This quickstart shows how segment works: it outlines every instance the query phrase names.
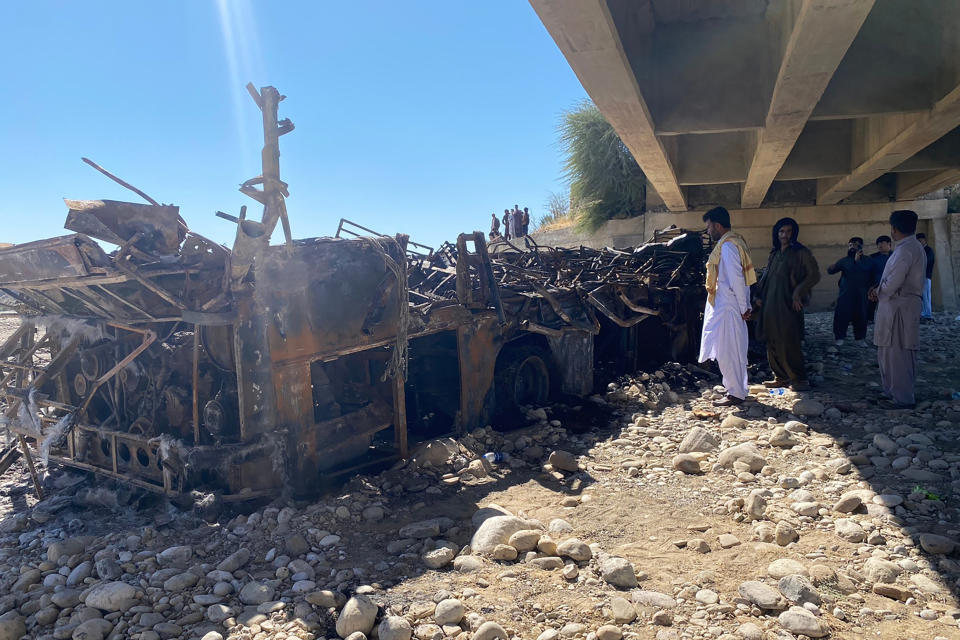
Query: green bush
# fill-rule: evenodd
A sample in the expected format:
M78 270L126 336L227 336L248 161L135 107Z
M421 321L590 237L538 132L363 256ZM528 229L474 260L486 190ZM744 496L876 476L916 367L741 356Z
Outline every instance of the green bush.
M578 226L587 230L594 230L608 220L639 215L644 212L646 180L643 172L613 128L591 101L584 101L575 108L563 114L559 129L561 145L566 155L565 173L571 187L571 209L577 213Z

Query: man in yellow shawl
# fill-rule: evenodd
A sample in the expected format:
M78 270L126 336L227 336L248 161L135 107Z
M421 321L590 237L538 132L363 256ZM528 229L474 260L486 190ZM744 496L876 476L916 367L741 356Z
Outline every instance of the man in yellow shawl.
M742 236L732 231L729 212L723 207L715 207L703 216L707 232L716 244L708 260L706 286L708 297L705 307L699 362L716 359L722 375L722 383L727 392L726 397L715 402L715 406L730 406L742 404L748 394L747 366L748 332L746 323L751 313L749 286L757 281L747 245Z

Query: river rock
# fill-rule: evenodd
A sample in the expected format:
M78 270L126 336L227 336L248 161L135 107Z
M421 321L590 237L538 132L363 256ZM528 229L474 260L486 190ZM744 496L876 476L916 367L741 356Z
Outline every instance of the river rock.
M672 597L666 594L649 590L639 590L631 593L631 599L638 605L663 609L672 609L677 607L677 601Z
M712 452L720 445L720 438L702 427L695 426L690 429L678 448L678 452L682 454L698 452Z
M792 633L805 635L811 638L818 638L823 637L829 634L829 627L820 621L817 617L802 607L792 607L787 611L781 613L778 618L778 621L783 628Z
M95 586L88 592L84 601L86 606L109 612L119 611L124 612L134 604L137 590L132 586L123 582L115 581L113 582L101 583Z
M854 520L847 518L839 518L834 524L836 534L841 538L850 542L859 543L866 539L866 533L862 527Z
M463 556L457 556L452 563L455 570L461 573L470 573L482 569L484 565L483 560L476 556L467 555Z
M595 630L597 640L621 640L623 633L619 627L612 625L604 625Z
M615 556L609 556L600 561L600 566L602 579L606 582L616 587L627 589L634 588L638 585L634 567L631 563L624 558Z
M557 547L557 553L563 557L568 557L577 562L589 561L592 557L592 551L588 545L576 538L570 538L560 543Z
M511 535L507 543L519 552L526 552L536 549L541 537L541 532L538 530L522 530Z
M793 574L781 578L778 583L778 588L785 598L793 603L802 605L808 602L818 606L821 602L820 595L808 578L798 574Z
M206 611L206 616L211 622L216 623L222 622L233 615L231 608L222 604L215 604L209 606Z
M164 590L171 592L179 592L192 587L196 585L199 579L198 575L188 572L178 574L164 581L163 586Z
M809 570L801 563L795 560L787 558L782 558L772 562L768 565L767 572L769 576L778 580L788 575L797 574L805 576L809 576Z
M719 453L718 460L718 465L723 468L732 468L735 462L742 462L752 474L760 471L767 462L759 452L754 444L750 443L745 443L725 449Z
M101 580L110 581L119 579L123 574L123 570L114 558L110 557L103 557L95 561L95 571Z
M453 598L447 598L437 603L434 613L434 619L438 625L442 626L459 624L465 613L465 608L460 600Z
M579 471L579 464L575 456L567 451L559 450L555 450L550 455L547 462L555 469L563 471L574 472Z
M77 565L70 573L67 577L65 585L70 586L76 586L83 583L84 579L92 575L93 565L90 561L84 561Z
M636 619L637 615L636 611L632 603L624 598L620 597L613 597L610 601L610 612L614 622L617 624L626 624L631 622Z
M456 554L454 550L448 547L444 546L433 550L425 552L422 557L424 564L431 569L438 569L444 567L454 560Z
M378 627L378 636L379 640L410 640L412 633L412 628L410 624L404 617L398 616L385 616Z
M702 472L699 461L692 455L683 453L674 456L671 462L673 469L680 471L686 474L691 474L696 475Z
M249 550L245 548L241 548L227 557L217 565L217 569L221 571L225 571L229 573L236 571L246 565L252 555Z
M814 417L820 416L825 410L825 406L819 401L809 398L803 398L796 401L793 405L791 411L794 415Z
M452 526L452 522L447 518L434 518L408 524L400 529L398 534L400 538L407 538L420 539L437 537L445 528Z
M0 640L18 640L26 634L26 627L23 618L15 616L5 619L0 619Z
M336 631L341 638L346 638L353 633L358 632L368 635L373 628L378 611L377 605L368 597L364 595L355 595L348 600L341 611L336 622Z
M779 593L774 589L764 583L757 581L748 581L743 583L737 588L740 595L762 609L769 610L774 610L783 609L784 605Z
M246 584L240 589L239 598L245 605L259 605L272 600L274 596L274 588L269 585L254 581Z
M833 510L842 513L851 513L860 507L863 501L860 491L849 491L842 494L833 507Z
M897 576L902 572L902 568L898 565L885 559L872 557L864 563L862 573L872 582L889 583L893 583Z
M157 560L161 567L167 567L184 569L188 567L193 554L192 547L185 545L169 547L157 555Z
M113 629L113 624L107 620L100 618L94 618L80 623L74 630L71 636L72 640L104 640Z
M951 553L957 544L951 539L943 536L930 533L924 533L919 536L920 546L929 553L936 554L947 554Z
M504 628L495 622L491 621L485 621L476 630L472 636L472 640L508 640L508 635Z
M493 552L498 544L507 544L511 536L517 532L531 529L531 523L524 519L514 516L494 516L484 520L477 529L472 538L470 544L471 550L475 553L489 554Z
M769 439L769 444L772 446L782 448L790 448L800 443L798 439L793 436L793 434L784 427L776 427L771 433Z
M59 540L52 543L47 547L47 561L55 563L63 556L70 556L78 554L84 551L90 539L86 537L78 537L76 538L69 538L65 540Z
M491 556L494 560L501 561L513 561L517 559L518 555L517 549L516 549L508 544L497 544L491 554Z

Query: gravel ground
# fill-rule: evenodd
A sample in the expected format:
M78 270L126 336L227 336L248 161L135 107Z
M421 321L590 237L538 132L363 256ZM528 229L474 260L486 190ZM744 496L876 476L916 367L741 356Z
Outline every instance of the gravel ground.
M737 410L714 410L716 376L696 367L674 365L619 380L580 406L553 405L528 412L529 427L504 434L488 428L421 446L407 464L373 476L358 477L315 502L277 501L224 512L215 523L137 491L61 469L50 469L47 500L37 503L20 462L0 479L0 640L11 638L336 638L398 640L490 640L510 637L546 640L832 638L959 638L960 540L960 401L952 397L960 388L960 326L944 314L923 327L916 411L882 411L877 406L878 375L874 347L833 346L829 314L808 315L807 352L814 388L802 394L755 388L757 395ZM507 458L492 464L481 457L486 452L505 453ZM752 368L752 382L764 379L761 363ZM0 333L16 326L0 316Z

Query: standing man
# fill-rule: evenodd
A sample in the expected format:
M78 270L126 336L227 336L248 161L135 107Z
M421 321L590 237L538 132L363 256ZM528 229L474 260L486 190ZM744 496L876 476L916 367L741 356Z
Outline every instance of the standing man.
M918 217L915 212L908 210L897 210L890 215L891 235L894 241L894 249L887 262L878 286L870 290L870 297L878 302L874 334L874 342L878 348L878 360L883 391L889 399L880 400L881 407L889 409L909 409L915 406L914 384L916 371L920 311L926 260L923 247L914 235Z
M916 238L922 246L926 257L925 279L922 295L921 320L933 321L932 310L932 276L935 259L934 251L928 245L925 233L917 233Z
M871 279L871 287L875 287L878 285L888 258L892 250L892 241L890 237L885 235L880 235L876 240L876 246L878 251L870 255ZM868 299L868 322L873 322L875 315L877 303Z
M766 340L768 362L774 374L774 379L763 383L769 388L789 386L795 391L807 390L809 386L801 343L804 333L803 308L809 301L812 288L820 279L818 264L809 249L798 242L799 227L794 219L787 217L779 220L773 228L772 238L773 246L759 288L759 297L756 301L759 311L757 330L758 336Z
M500 236L500 221L495 213L492 213L491 216L490 239L492 240Z
M706 231L716 243L707 262L706 288L708 295L705 307L699 361L717 360L722 376L722 382L727 392L726 397L715 402L715 406L730 406L742 404L747 395L747 364L748 332L746 323L751 314L749 287L757 281L747 245L741 236L732 231L729 213L724 207L717 207L705 213Z
M865 340L867 325L867 293L870 286L870 268L869 259L863 256L863 238L853 237L848 242L848 252L846 256L827 268L827 274L841 273L838 296L834 314L833 327L837 346L842 346L849 324L853 323L854 338L861 346L868 346Z
M530 217L528 208L524 206L521 216L522 233L524 236L529 235L529 231Z
M505 209L503 217L504 233L505 240L509 240L513 237L512 232L512 215L509 209Z

